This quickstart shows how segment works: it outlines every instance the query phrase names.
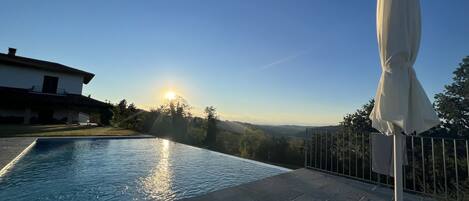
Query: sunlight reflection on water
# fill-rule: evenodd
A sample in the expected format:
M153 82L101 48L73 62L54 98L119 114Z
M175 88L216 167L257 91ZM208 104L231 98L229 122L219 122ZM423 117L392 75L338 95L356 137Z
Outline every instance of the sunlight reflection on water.
M175 198L175 194L172 188L173 173L171 170L171 165L169 159L171 153L169 148L170 144L168 140L164 139L159 142L154 144L155 148L159 156L159 160L157 166L152 170L150 175L144 178L141 178L140 180L142 187L143 192L149 196L149 198L159 200L172 200Z

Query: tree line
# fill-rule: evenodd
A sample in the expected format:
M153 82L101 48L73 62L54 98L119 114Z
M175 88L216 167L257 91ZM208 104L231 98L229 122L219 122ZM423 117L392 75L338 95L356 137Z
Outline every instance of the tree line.
M303 139L284 137L276 137L253 126L247 126L242 133L237 133L224 129L220 129L218 125L220 121L215 107L211 106L207 106L204 111L204 117L198 117L191 114L191 108L187 101L179 97L149 111L139 109L132 103L128 104L126 100L122 100L113 106L113 116L111 122L113 126L135 130L143 133L148 134L178 142L208 149L247 158L294 168L299 167L303 164Z

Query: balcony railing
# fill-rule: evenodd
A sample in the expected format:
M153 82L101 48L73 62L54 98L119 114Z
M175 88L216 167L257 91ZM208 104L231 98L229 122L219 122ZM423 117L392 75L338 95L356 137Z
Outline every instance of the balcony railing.
M406 136L408 165L404 166L403 176L404 190L446 200L469 200L469 153L468 140L441 138L410 136ZM372 171L371 138L371 133L354 133L323 131L311 130L306 130L307 138L305 141L305 158L304 167L380 185L393 187L393 178L389 176L376 173Z
M42 90L42 86L38 85L33 85L30 89L31 92L36 93L43 93ZM67 93L67 91L63 88L57 88L57 92L55 93L45 93L47 94L62 95L66 95Z

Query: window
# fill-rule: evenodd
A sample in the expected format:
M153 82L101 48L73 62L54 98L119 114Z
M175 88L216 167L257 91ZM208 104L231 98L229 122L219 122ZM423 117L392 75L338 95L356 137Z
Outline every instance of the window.
M44 76L44 79L42 88L42 92L45 93L57 93L58 81L58 77L48 76Z

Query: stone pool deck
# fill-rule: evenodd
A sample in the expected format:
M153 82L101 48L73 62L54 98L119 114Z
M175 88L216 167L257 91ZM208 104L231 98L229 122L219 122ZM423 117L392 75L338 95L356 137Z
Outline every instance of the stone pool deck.
M392 189L379 186L316 171L307 169L297 170L271 177L245 184L209 193L205 195L198 197L186 199L186 201L327 201L370 201L392 201ZM412 194L406 193L404 197L406 201L432 200L432 199Z

